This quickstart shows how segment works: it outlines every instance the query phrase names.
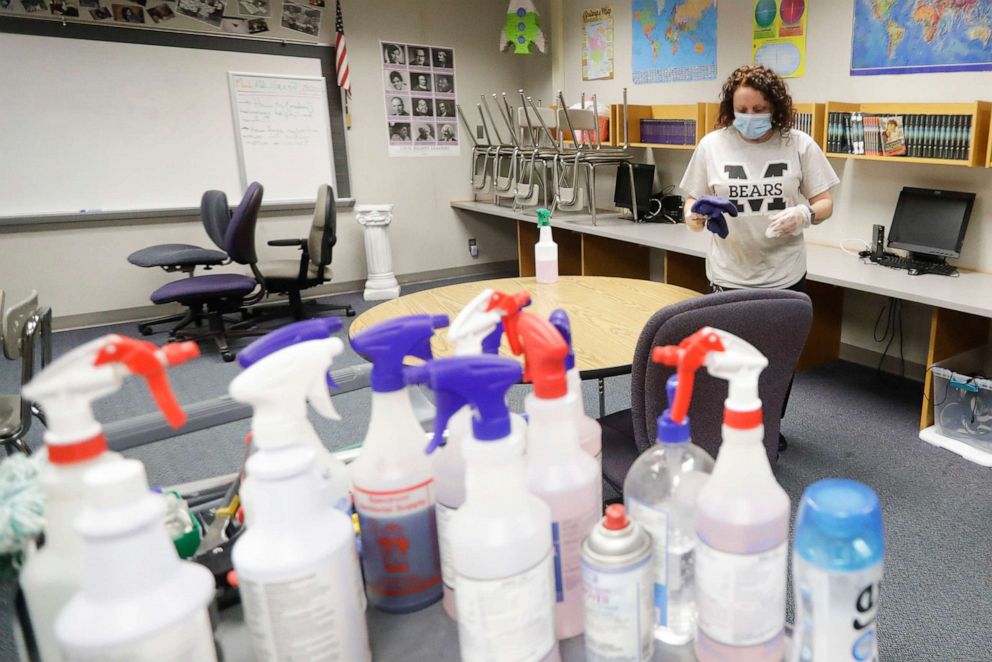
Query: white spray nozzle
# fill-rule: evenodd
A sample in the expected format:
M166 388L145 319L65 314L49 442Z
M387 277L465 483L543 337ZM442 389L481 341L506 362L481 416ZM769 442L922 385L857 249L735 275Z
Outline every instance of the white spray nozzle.
M299 343L280 349L250 365L230 383L229 392L234 399L251 405L254 411L252 421L253 441L259 448L283 446L307 440L320 442L307 417L306 402L310 403L319 414L329 419L341 420L331 401L328 373L335 357L343 353L344 345L339 338L329 337Z
M447 334L448 340L455 345L455 354L459 356L477 355L482 353L482 343L485 338L494 331L501 318L500 312L493 310L486 310L494 290L486 288L482 291L467 304L459 313L449 327Z
M751 344L735 335L721 330L707 327L707 330L718 335L724 347L723 351L711 352L707 354L704 364L712 376L727 380L729 384L728 397L726 403L728 408L738 411L752 411L761 407L758 391L758 381L761 373L768 365L768 359Z

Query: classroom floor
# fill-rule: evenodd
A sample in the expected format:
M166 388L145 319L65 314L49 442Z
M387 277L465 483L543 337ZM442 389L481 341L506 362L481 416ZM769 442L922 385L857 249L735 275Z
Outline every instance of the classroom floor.
M883 660L935 660L976 661L992 659L992 607L992 576L988 572L992 537L988 470L918 440L917 431L922 384L880 375L868 368L839 361L797 376L782 431L791 443L774 470L795 507L804 488L816 479L841 476L865 482L880 494L886 530L886 561L879 621L880 655ZM145 461L152 484L166 485L235 471L238 466L249 421L241 421L132 450L127 455ZM239 368L208 352L205 356L170 373L180 401L188 404L221 395ZM335 403L344 420L338 423L313 419L328 447L341 448L363 439L368 413L367 390L336 396ZM153 404L141 385L132 379L120 393L97 404L97 416L105 422L152 410ZM57 333L54 340L56 356L86 340L111 332L136 334L132 324ZM14 588L8 582L0 591L0 660L14 659L9 611ZM629 377L607 379L607 413L630 407ZM18 371L6 367L0 373L0 393L15 389ZM587 381L582 388L587 412L598 411L595 383ZM350 302L360 313L370 306L357 293L335 297L335 303ZM510 395L511 406L519 412L526 389L515 386ZM353 365L362 360L349 349L336 365ZM404 285L404 292L455 282ZM40 443L41 429L38 425L30 435L34 444ZM150 339L164 343L164 333Z

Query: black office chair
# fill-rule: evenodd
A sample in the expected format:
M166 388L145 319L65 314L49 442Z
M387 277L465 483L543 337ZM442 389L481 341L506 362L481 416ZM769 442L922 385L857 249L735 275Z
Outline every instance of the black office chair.
M202 195L200 209L201 221L208 236L220 250L207 249L189 244L163 244L151 246L131 253L127 258L130 263L143 268L160 268L169 273L180 271L192 276L198 266L209 271L212 267L228 264L231 260L223 249L225 234L231 218L231 213L225 193L217 190L208 190ZM186 314L177 314L162 317L139 324L138 329L143 336L153 334L155 325L181 321Z
M749 342L768 358L769 364L760 377L759 390L764 412L764 446L770 461L774 464L779 448L780 416L793 374L812 322L812 306L808 295L785 290L748 289L717 293L686 300L663 308L654 314L642 330L636 346L632 366L631 389L631 409L608 415L600 420L603 430L603 472L607 484L621 494L625 477L636 458L656 442L656 420L666 406L665 384L673 369L650 360L651 348L661 345L675 345L704 326L711 326L736 335ZM726 381L712 377L704 368L699 368L689 412L694 442L716 458L719 449L724 406L728 388Z
M8 360L21 360L21 371L20 386L24 385L33 378L35 371L35 351L40 346L41 352L41 368L51 362L51 308L39 305L37 292L32 292L26 299L4 311L2 316L3 354ZM0 395L0 442L5 448L8 455L17 450L30 456L30 448L24 440L30 430L33 418L37 417L44 424L43 414L18 392ZM2 308L3 294L0 290L0 308Z
M354 316L355 312L350 305L340 305L320 304L308 302L305 310L301 294L303 290L315 287L332 279L331 265L333 248L337 241L336 232L336 207L333 187L325 184L319 187L309 238L270 240L268 246L295 246L301 249L300 260L286 259L263 262L259 267L264 279L267 292L287 294L291 312L295 319L300 320L317 313L339 311L348 316ZM274 313L279 309L266 306L263 312Z
M266 292L263 278L258 268L255 247L255 228L264 190L260 183L252 182L246 191L228 226L223 244L226 254L235 262L249 267L253 276L229 274L196 275L161 286L151 296L152 303L161 304L178 302L188 309L179 324L170 331L170 338L195 340L214 339L224 361L234 361L235 355L229 348L228 337L254 335L261 333L247 328L255 323L246 307L262 299ZM188 325L205 318L209 322L209 330L189 332L184 330ZM238 313L241 318L230 325L223 315Z

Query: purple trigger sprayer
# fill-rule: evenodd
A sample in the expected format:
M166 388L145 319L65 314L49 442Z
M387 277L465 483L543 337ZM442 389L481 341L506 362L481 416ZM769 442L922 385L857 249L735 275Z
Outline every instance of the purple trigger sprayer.
M358 333L350 340L354 350L373 363L371 375L372 407L370 422L360 455L351 466L354 501L360 522L363 556L362 561L369 601L380 610L395 613L406 613L421 609L442 598L442 582L435 516L435 495L429 458L423 452L424 432L414 413L403 375L403 361L408 356L431 360L430 340L435 329L448 326L448 317L443 315L414 315L388 320Z

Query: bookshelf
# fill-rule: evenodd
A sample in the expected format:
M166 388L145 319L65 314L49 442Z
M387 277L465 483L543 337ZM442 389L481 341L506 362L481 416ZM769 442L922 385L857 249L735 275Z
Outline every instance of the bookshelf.
M627 129L630 146L662 149L693 150L698 142L713 124L706 121L712 111L708 107L716 107L716 104L694 103L690 104L656 105L628 105ZM691 144L667 144L659 142L646 142L641 139L641 123L642 119L675 120L695 123L694 130L688 137L692 139ZM623 106L615 103L611 108L610 136L612 145L623 145L622 123L623 119Z
M992 168L992 125L990 125L987 143L988 143L986 163L986 167Z
M826 104L826 116L822 133L822 145L828 157L846 159L976 167L987 165L991 162L989 147L990 120L992 120L992 104L984 101L960 103L849 103L831 101ZM968 116L970 123L967 138L967 149L965 158L937 158L926 156L890 156L863 154L852 154L833 150L833 145L828 145L828 132L831 113L854 113L859 112L871 115L882 115L919 116L923 115L944 116Z
M795 127L804 130L824 151L826 148L826 104L820 103L793 103L794 114L803 115L807 115L808 119L800 125L794 124Z

